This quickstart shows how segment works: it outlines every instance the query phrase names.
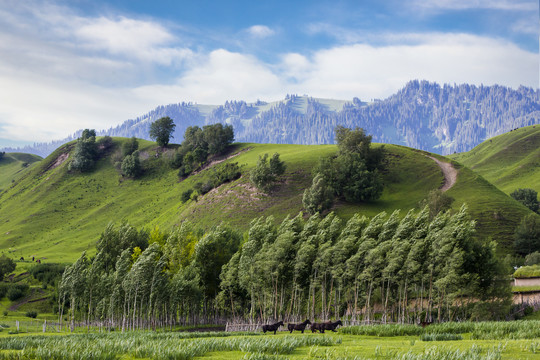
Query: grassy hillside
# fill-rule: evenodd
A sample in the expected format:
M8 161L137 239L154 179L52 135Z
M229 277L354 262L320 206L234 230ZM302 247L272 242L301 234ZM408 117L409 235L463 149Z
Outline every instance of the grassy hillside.
M531 188L540 193L540 126L529 126L512 131L485 141L470 151L449 156L469 167L502 190L508 194L519 188Z
M196 183L207 178L211 170L205 170L182 181L178 179L177 172L168 166L169 153L157 154L155 143L139 140L145 173L139 180L123 179L113 164L114 152L99 161L95 171L89 174L68 173L69 155L74 143L64 145L23 175L15 185L0 195L0 250L15 258L33 256L53 261L73 261L85 249L92 249L104 227L110 222L128 221L136 226L159 227L166 230L186 219L193 221L201 227L207 228L224 221L241 230L246 230L252 218L271 214L279 221L289 214L294 215L303 209L301 203L303 190L311 184L311 170L320 157L334 153L337 149L332 145L309 146L303 145L238 144L229 152L229 162L238 162L242 167L243 177L218 188L199 198L198 202L181 202L180 195ZM333 209L341 216L347 218L358 212L371 216L381 211L406 210L417 206L430 190L438 188L443 183L443 176L438 166L423 152L401 146L385 145L388 153L386 170L384 174L385 189L382 197L377 202L357 205L338 202ZM517 223L528 210L468 169L462 167L456 185L449 192L456 200L453 208L458 208L464 201L468 202L473 216L479 219L479 232L484 238L495 237L507 247L511 240L511 234ZM259 154L279 152L288 166L284 179L270 194L263 194L250 185L247 173L255 165ZM126 139L114 138L117 148Z
M36 155L23 153L6 153L4 157L0 161L0 192L8 188L13 183L16 181L38 161L42 160L42 158Z

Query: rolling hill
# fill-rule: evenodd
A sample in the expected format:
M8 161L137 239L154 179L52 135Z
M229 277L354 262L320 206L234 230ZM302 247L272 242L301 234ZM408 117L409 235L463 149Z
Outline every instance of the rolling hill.
M469 152L452 155L450 157L462 163L476 172L503 191L508 194L519 188L531 188L540 193L540 126L530 126L519 128L481 143Z
M6 189L13 184L31 168L42 159L40 156L26 153L6 153L5 156L0 159L0 194L5 189Z
M24 174L15 184L0 195L0 250L12 257L34 256L52 261L73 261L83 250L92 249L100 234L108 223L127 221L139 227L170 229L184 220L190 220L203 229L225 222L241 231L245 230L253 218L272 215L279 221L302 210L302 192L311 184L311 170L319 158L336 152L335 145L285 145L245 143L235 144L223 160L229 162L238 162L244 175L239 179L221 186L193 201L181 202L181 193L210 176L211 167L181 181L167 163L174 151L159 152L154 142L139 140L145 174L136 180L122 178L115 166L115 150L97 162L96 170L89 174L70 173L68 169L73 143L65 144ZM385 187L382 197L375 202L361 204L337 203L333 210L342 217L347 218L358 212L371 216L381 211L406 210L417 206L430 190L440 187L445 180L438 165L425 155L435 156L444 161L451 161L444 157L397 145L384 145L387 152L387 162L384 174ZM478 232L480 237L498 239L502 251L509 249L514 228L528 210L472 171L456 162L459 173L456 184L447 192L456 199L452 207L457 208L464 202L468 203L472 216L478 220ZM250 184L247 173L255 164L260 154L279 152L288 168L282 180L270 194L261 193ZM117 148L127 139L115 137L114 141Z

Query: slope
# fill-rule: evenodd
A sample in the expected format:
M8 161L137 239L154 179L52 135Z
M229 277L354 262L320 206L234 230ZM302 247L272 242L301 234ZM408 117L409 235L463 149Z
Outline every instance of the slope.
M319 158L334 153L337 148L333 145L316 145L235 144L228 155L228 162L239 162L243 175L240 179L223 185L200 197L198 201L180 202L181 193L210 177L211 167L179 182L176 172L169 167L168 160L172 155L172 150L162 153L157 150L155 143L139 140L145 174L136 180L122 178L113 163L118 159L115 151L98 161L95 171L89 174L70 173L67 166L73 142L62 146L28 172L12 187L0 195L0 249L14 257L34 256L51 261L73 261L84 250L91 250L108 222L128 221L133 225L150 229L157 226L166 231L187 218L202 228L208 228L224 221L241 231L246 230L253 217L272 215L279 221L302 210L302 193L311 183L311 171ZM378 201L362 204L337 203L333 210L342 217L347 218L358 212L371 216L381 211L406 210L417 206L430 190L440 187L444 181L441 169L427 154L444 161L449 159L401 146L385 145L387 152L387 162L384 174L385 188L382 196ZM457 208L464 202L468 202L473 216L479 220L479 234L484 238L492 237L508 248L513 230L519 220L528 210L468 169L461 167L456 184L447 192L457 199L453 206ZM248 173L262 153L279 153L288 166L284 178L270 194L263 194L250 186ZM114 138L117 149L126 138Z
M540 126L530 126L520 128L493 138L482 143L469 152L452 155L450 157L466 165L503 191L508 194L519 188L531 188L540 193Z
M37 162L43 159L36 155L24 153L7 153L0 160L0 193L9 186L17 180Z

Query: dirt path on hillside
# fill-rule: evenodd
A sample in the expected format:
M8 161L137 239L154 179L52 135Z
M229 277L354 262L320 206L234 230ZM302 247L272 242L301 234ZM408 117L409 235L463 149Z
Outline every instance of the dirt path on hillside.
M439 160L434 157L428 156L430 159L434 160L441 169L445 180L443 186L439 189L443 192L447 192L446 191L453 187L457 180L457 176L458 172L451 163L443 162Z

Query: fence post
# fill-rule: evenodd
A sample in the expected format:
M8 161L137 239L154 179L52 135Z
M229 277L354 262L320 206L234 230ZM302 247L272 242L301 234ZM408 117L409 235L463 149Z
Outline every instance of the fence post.
M19 322L20 321L16 320L16 324L17 332L19 332Z
M43 333L45 333L46 332L47 320L45 320L43 326Z
M226 325L225 332L229 331L228 330L228 322L226 322Z

